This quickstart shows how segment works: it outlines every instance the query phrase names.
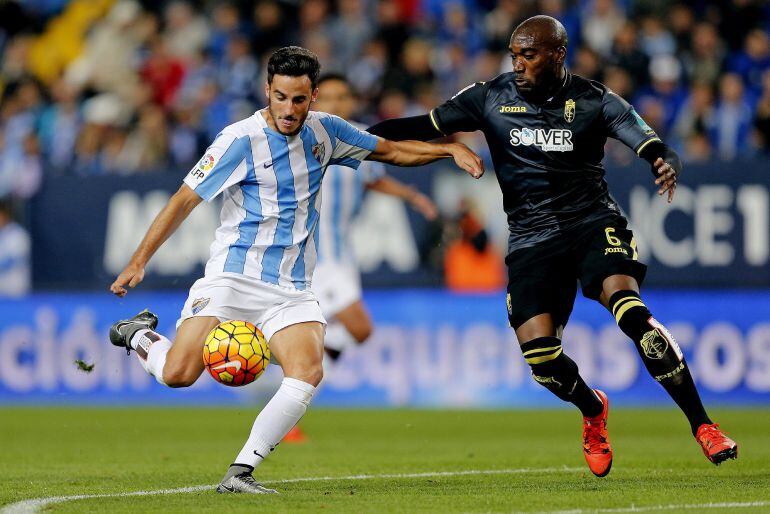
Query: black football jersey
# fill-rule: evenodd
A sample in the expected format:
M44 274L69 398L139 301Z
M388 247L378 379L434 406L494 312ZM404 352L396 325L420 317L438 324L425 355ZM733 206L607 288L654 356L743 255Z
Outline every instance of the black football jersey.
M462 90L450 100L432 110L429 116L435 127L444 134L480 130L484 133L490 150L497 178L502 191L510 232L508 252L530 246L591 223L621 215L618 206L609 194L602 164L607 137L618 139L638 153L649 143L659 140L656 134L639 116L631 105L600 83L567 73L564 84L553 97L538 105L529 103L517 92L513 73L505 73L490 81L477 83Z

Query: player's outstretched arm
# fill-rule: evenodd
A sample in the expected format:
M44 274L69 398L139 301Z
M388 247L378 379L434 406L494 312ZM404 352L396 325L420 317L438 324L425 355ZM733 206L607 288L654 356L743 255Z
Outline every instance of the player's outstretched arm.
M431 121L430 116L426 114L418 116L384 120L366 129L370 133L392 141L411 140L427 141L444 137L445 135L437 129Z
M387 176L383 176L372 182L367 185L368 189L400 198L406 202L414 209L420 213L427 219L433 221L438 215L438 210L436 205L430 198L414 188L392 177Z
M621 141L629 147L635 150L638 155L649 162L652 167L652 172L655 177L655 184L660 186L658 194L662 195L668 191L668 203L673 200L677 181L682 169L681 159L673 149L661 141L655 132L636 112L630 104L613 92L606 90L602 102L602 115L605 122L610 136Z
M432 110L428 114L402 118L385 120L367 129L370 133L393 141L412 140L427 141L451 135L457 132L471 132L482 129L486 122L485 112L486 98L488 91L489 83L479 82L465 87L450 99Z
M399 166L418 166L430 163L440 159L452 157L457 165L475 178L480 178L484 172L484 167L481 158L465 145L460 143L435 144L412 140L402 141L391 141L386 139L378 138L378 143L374 151L366 159L393 164Z
M166 205L156 217L126 267L119 275L109 288L111 292L121 298L127 294L126 286L133 288L144 279L144 269L148 261L160 247L174 232L189 214L203 199L184 183L180 188L170 199Z

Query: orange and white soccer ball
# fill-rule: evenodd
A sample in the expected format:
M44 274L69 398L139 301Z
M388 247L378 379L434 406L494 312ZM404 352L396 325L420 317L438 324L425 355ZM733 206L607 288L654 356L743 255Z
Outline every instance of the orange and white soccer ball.
M210 332L206 339L203 350L203 361L208 371L216 381L228 386L241 386L251 383L263 373L267 367L270 359L270 350L263 334L252 324L246 321L230 320L221 323Z

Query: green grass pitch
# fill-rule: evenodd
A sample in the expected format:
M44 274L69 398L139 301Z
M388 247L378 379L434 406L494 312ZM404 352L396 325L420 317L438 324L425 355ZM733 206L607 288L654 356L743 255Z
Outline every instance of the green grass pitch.
M452 411L311 409L301 423L310 440L301 444L282 444L256 472L257 478L280 490L281 496L217 495L212 489L175 494L92 498L48 504L41 512L273 512L681 512L770 512L770 410L717 410L712 413L739 445L739 459L715 467L706 460L691 436L682 415L672 410L610 410L609 428L615 454L612 472L601 480L590 475L581 454L579 413L571 411ZM28 499L87 494L111 494L216 484L245 439L257 409L107 408L6 408L0 409L0 506Z

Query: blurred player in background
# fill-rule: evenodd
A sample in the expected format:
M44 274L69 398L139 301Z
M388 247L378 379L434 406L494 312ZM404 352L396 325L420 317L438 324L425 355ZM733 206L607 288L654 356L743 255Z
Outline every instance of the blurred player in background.
M10 201L0 198L0 297L20 297L29 293L31 288L31 239L27 231L13 219L13 214Z
M598 301L611 312L622 331L632 339L647 369L687 416L692 432L707 458L715 464L737 456L737 446L707 415L679 346L665 327L653 317L639 295L647 267L638 262L635 240L615 201L609 196L602 163L607 137L618 139L650 163L660 193L672 201L681 167L680 159L635 112L631 105L599 83L570 73L564 68L568 38L562 23L548 16L536 16L521 23L512 34L509 47L514 72L469 86L425 116L384 121L368 130L382 137L429 140L462 131L484 131L503 195L510 231L507 259L509 278L507 305L510 324L515 330L525 359L535 380L560 398L577 406L584 416L584 455L591 471L599 477L609 473L613 458L607 431L608 400L604 393L589 388L579 374L577 365L562 350L561 335L572 311L578 279L585 296Z
M360 208L365 190L371 190L401 198L429 220L436 219L438 212L436 206L430 199L414 188L386 175L384 166L380 163L370 161L362 163L358 170L342 165L332 165L327 168L322 189L324 205L319 224L319 244L316 268L313 281L313 291L317 298L328 324L324 343L327 354L334 360L349 346L363 343L372 332L372 323L361 297L360 275L351 246L350 231ZM357 103L350 85L343 75L329 74L321 77L318 86L319 90L314 109L332 114L348 121L357 111Z
M131 319L119 321L110 328L111 343L137 353L142 366L162 384L172 387L190 387L203 372L202 345L208 333L222 321L230 319L250 321L265 334L272 354L283 368L284 378L279 389L255 419L250 436L217 488L218 493L274 493L256 482L251 474L304 414L322 378L324 318L310 287L316 256L316 233L321 202L320 188L325 167L339 162L355 168L366 158L406 166L417 166L448 157L477 178L484 172L480 158L461 144L436 145L415 141L393 143L357 129L338 117L308 110L316 97L320 66L314 53L299 47L285 47L274 52L268 62L268 78L264 89L269 105L248 118L224 128L151 225L132 258L109 289L120 298L143 280L146 263L199 203L224 195L221 220L204 276L193 285L181 313L174 343L155 331L158 317L146 310Z

